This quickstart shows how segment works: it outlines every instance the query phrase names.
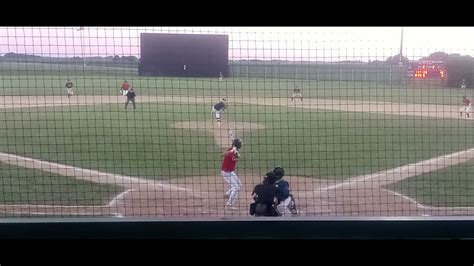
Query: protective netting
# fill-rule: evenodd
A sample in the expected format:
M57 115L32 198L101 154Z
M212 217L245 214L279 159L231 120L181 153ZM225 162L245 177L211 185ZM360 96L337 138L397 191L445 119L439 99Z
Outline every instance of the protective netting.
M275 215L316 217L323 216L429 216L469 215L474 214L474 140L471 104L474 69L473 49L466 44L472 43L474 28L381 28L225 28L185 27L181 28L93 27L0 27L0 217L133 217L248 217L255 187L265 180L257 189L259 208ZM270 174L277 165L285 170L283 177Z

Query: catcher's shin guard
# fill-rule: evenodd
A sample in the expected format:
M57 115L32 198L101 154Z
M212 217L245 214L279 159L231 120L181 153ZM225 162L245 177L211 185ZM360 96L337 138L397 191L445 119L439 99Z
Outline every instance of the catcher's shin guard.
M294 216L298 216L297 208L296 206L296 202L293 195L291 193L290 196L291 200L289 206L288 204L288 209L289 209L293 217Z

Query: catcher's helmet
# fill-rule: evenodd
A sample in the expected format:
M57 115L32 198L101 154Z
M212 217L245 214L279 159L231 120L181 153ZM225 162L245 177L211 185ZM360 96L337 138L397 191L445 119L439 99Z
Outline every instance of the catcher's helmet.
M278 166L273 169L273 174L276 180L278 180L282 178L285 174L285 172L283 168L279 166Z
M236 147L238 149L240 149L242 146L242 141L239 139L237 138L232 141L232 145Z

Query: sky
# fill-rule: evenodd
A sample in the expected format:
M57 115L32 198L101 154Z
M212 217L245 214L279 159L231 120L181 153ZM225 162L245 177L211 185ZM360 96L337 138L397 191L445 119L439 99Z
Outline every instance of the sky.
M90 56L140 56L140 32L159 33L225 34L229 36L229 58L239 60L259 59L263 60L320 61L330 61L359 60L365 62L369 60L384 60L388 57L399 53L402 27L84 27L82 31L77 27L0 27L0 54L11 52L57 57ZM416 60L431 53L438 51L474 56L474 27L403 27L404 34L403 49L403 55L412 60Z

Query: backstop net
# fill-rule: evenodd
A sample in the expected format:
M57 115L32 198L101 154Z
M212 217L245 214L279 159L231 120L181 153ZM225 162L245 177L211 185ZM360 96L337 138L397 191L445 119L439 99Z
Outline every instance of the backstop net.
M0 211L1 218L64 217L153 217L159 218L248 217L263 215L313 217L352 216L469 216L474 214L474 136L471 103L473 98L474 64L472 47L466 46L473 34L473 28L448 29L444 28L318 28L134 27L2 27L0 31Z

